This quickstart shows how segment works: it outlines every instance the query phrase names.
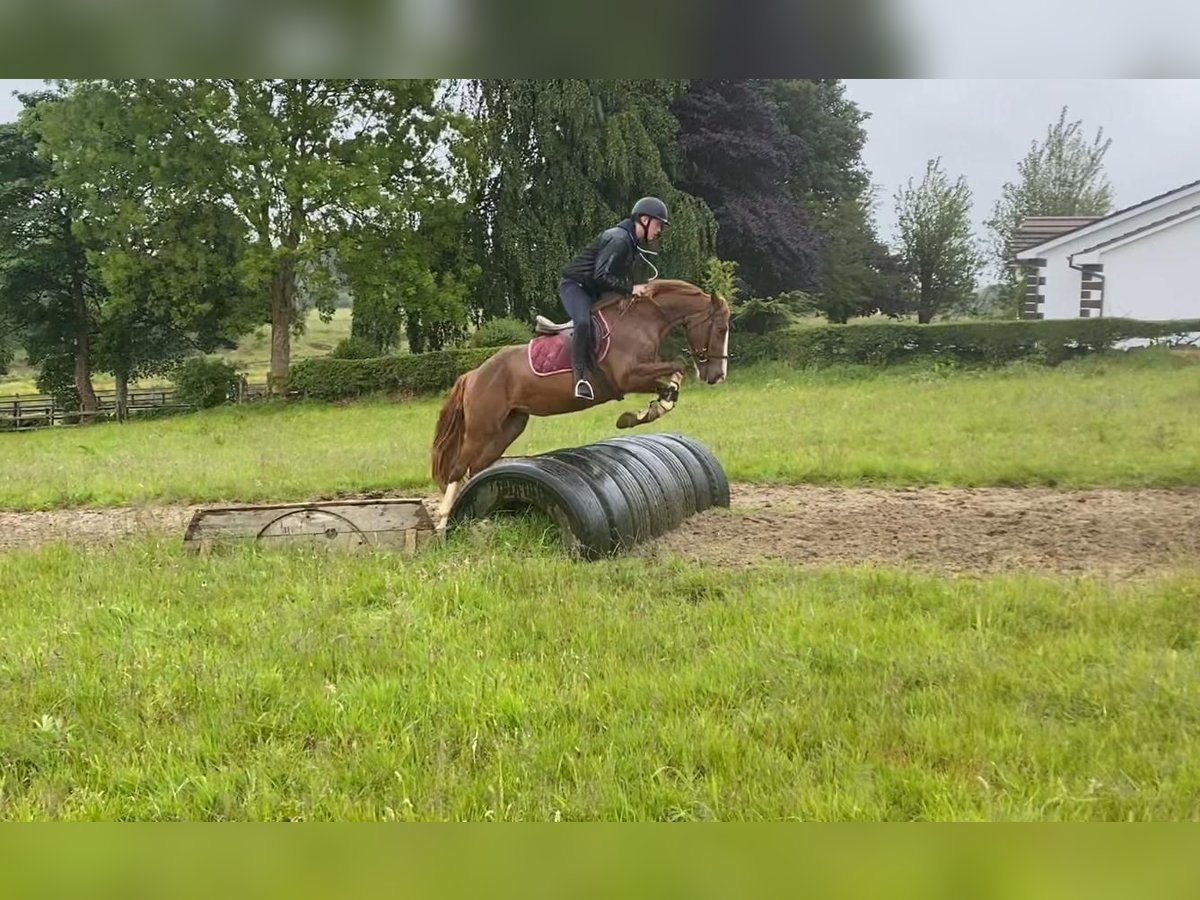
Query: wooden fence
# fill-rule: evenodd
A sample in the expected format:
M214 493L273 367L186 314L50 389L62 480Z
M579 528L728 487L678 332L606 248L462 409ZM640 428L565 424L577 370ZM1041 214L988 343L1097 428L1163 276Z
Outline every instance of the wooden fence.
M75 424L80 421L80 410L67 408L58 404L52 396L38 394L0 397L0 431L21 430ZM152 388L130 388L127 393L127 413L130 418L154 410L185 410L193 407L176 402L174 387L156 387ZM99 409L93 421L115 419L117 410L116 390L97 390L96 395ZM247 402L266 396L268 385L243 383L238 395L232 402Z

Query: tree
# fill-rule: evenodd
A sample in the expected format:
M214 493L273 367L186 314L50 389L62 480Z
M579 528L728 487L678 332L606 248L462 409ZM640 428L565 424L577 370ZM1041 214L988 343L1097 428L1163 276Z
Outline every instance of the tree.
M789 177L790 191L807 209L815 229L825 237L820 266L820 292L814 295L816 306L832 323L845 323L850 318L882 312L898 316L903 304L897 290L896 262L878 240L870 212L871 200L870 173L863 164L862 152L867 136L864 124L870 115L846 97L844 84L834 79L782 79L760 82L788 132L803 141L808 150Z
M990 252L999 270L1014 284L1016 277L1012 262L1014 237L1022 222L1027 216L1103 216L1112 210L1112 189L1103 171L1103 160L1112 140L1103 138L1103 129L1098 129L1090 143L1082 134L1082 120L1067 122L1067 107L1063 106L1057 122L1048 126L1044 142L1033 141L1027 154L1018 164L1018 180L1006 183L987 223L990 234Z
M22 337L30 363L39 367L38 386L81 410L87 418L99 409L92 382L92 343L95 308L103 297L103 287L88 262L86 248L74 232L78 208L68 193L54 183L51 163L38 152L35 111L60 104L61 98L50 91L20 96L25 107L19 124L0 124L0 313Z
M761 86L751 81L704 80L692 82L671 108L679 122L679 145L684 159L675 183L682 189L702 199L711 208L718 224L716 251L720 258L737 262L740 281L746 294L763 297L795 290L817 289L825 240L816 228L802 201L792 192L792 180L808 166L809 151L803 140L789 132Z
M902 270L909 280L909 288L915 295L915 306L920 324L929 323L937 314L965 301L974 291L977 274L982 265L982 259L973 242L970 218L972 193L962 176L952 183L942 168L939 158L929 161L922 182L914 188L912 179L895 196L901 250Z
M230 346L260 318L239 275L247 246L245 225L199 172L185 167L190 152L182 147L192 135L171 131L173 108L128 102L129 96L102 82L64 84L65 92L59 102L33 111L44 154L54 161L53 182L80 210L71 230L87 247L88 262L103 291L92 305L93 369L115 375L117 418L125 418L129 382L167 373L187 355ZM145 143L159 141L154 153Z
M705 203L675 187L673 176L678 165L677 124L668 107L682 88L678 82L618 80L484 80L461 85L461 101L479 123L479 151L488 174L478 193L469 225L476 259L487 275L479 280L475 304L487 318L510 316L526 321L532 312L555 313L559 308L557 289L560 270L603 229L628 216L634 202L643 195L659 195L670 206L672 225L661 238L661 254L654 263L661 275L696 280L712 250L715 223Z
M15 323L7 314L0 310L0 375L7 374L15 356L18 344L17 327Z
M108 294L97 315L96 368L114 374L118 419L125 419L129 382L170 373L188 356L236 347L237 337L251 330L260 318L258 306L236 274L246 253L243 225L234 212L223 206L182 205L165 211L167 216L93 254Z
M291 333L303 327L306 302L331 315L338 293L337 250L345 235L358 227L391 237L395 229L415 227L416 210L424 197L444 195L450 175L437 151L447 136L448 116L435 102L433 80L300 80L153 79L81 83L80 89L116 99L105 118L79 113L55 131L55 147L74 175L74 186L83 193L96 181L97 155L104 157L103 176L90 190L97 209L110 210L105 223L119 232L138 227L155 212L203 198L234 211L248 233L247 249L238 273L244 287L269 299L272 344L269 382L274 393L282 390L289 374ZM140 201L104 204L104 192ZM129 125L107 131L109 116Z
M845 84L835 79L779 79L757 83L773 104L786 131L804 142L806 151L799 160L799 167L788 175L793 195L803 200L818 222L824 223L838 218L845 202L866 200L870 189L870 175L862 162L862 152L867 136L864 123L870 116L845 96Z

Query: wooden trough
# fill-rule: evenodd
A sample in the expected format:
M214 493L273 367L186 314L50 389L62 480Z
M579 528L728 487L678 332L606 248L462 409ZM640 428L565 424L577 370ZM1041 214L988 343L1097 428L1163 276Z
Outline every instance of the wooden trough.
M421 499L395 499L352 500L269 505L246 505L201 509L194 514L184 536L184 546L196 552L218 543L241 542L277 543L281 541L304 542L331 549L348 550L377 547L417 551L435 538L434 523Z

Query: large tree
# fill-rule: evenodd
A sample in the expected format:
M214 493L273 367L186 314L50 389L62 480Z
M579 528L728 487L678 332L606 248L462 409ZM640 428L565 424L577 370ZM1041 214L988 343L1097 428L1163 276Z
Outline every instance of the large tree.
M915 186L912 179L895 196L902 270L909 279L919 323L929 323L935 315L949 310L969 299L975 290L976 278L982 264L982 259L974 243L970 218L972 193L963 176L951 182L939 159L929 160L922 182Z
M1103 161L1112 141L1103 137L1103 129L1098 129L1090 140L1083 134L1082 120L1067 122L1067 107L1063 106L1057 121L1048 126L1044 140L1032 142L1026 155L1018 164L1018 179L1005 184L988 222L991 256L999 271L1012 281L1016 278L1013 266L1013 240L1023 220L1029 216L1103 216L1111 211L1113 198L1111 186L1103 170Z
M820 290L814 296L815 305L831 322L843 323L851 317L882 312L895 316L903 306L897 291L896 260L878 239L871 213L871 178L861 156L867 137L865 123L870 115L847 97L844 83L834 79L783 79L758 82L774 105L786 130L801 140L807 148L789 178L790 192L806 206L814 228L826 238L821 255Z
M21 124L0 124L0 315L21 335L30 363L39 367L38 385L68 402L77 402L86 417L95 413L98 406L92 382L92 347L95 312L105 292L74 229L79 210L70 194L54 183L51 162L38 152L37 135L27 114L62 102L51 91L21 96L25 106Z
M676 184L705 201L712 210L718 225L716 248L719 257L735 262L744 293L763 298L794 290L811 291L819 287L825 239L816 227L799 191L792 190L797 178L811 168L811 152L805 141L789 131L762 85L754 81L704 80L693 81L671 107L680 124L679 145L684 158Z
M77 89L115 99L116 106L103 102L61 124L54 134L56 148L81 194L90 188L98 210L106 211L120 233L156 211L204 199L234 212L248 233L247 249L238 271L243 284L266 298L272 337L269 382L274 393L285 387L289 372L291 333L303 324L305 302L332 313L338 289L337 252L347 234L361 228L386 236L413 227L423 198L445 194L449 177L443 150L449 118L435 100L434 80L282 80L170 79L81 83ZM105 178L94 184L97 154L106 154ZM106 193L139 201L114 205Z
M558 309L557 284L560 270L603 229L626 217L640 195L660 195L670 206L672 225L664 234L655 264L661 274L698 281L712 247L714 224L705 204L678 189L673 177L679 162L675 140L678 126L668 107L682 85L668 81L564 80L479 80L462 85L461 98L481 127L481 152L489 174L480 191L472 225L477 257L486 275L480 280L476 303L486 315L525 318L533 311L552 312Z

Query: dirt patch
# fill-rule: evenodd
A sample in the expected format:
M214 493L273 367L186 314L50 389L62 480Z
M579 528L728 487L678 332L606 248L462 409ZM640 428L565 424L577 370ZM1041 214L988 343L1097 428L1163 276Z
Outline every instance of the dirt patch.
M992 571L1030 569L1131 575L1167 567L1200 563L1200 490L1098 490L1068 491L1039 489L860 489L736 485L732 490L731 509L707 511L686 521L680 528L637 551L647 556L675 555L725 566L742 566L765 560L814 565L876 563L946 571Z
M1200 565L1200 490L1072 491L1037 489L880 489L734 485L730 510L711 510L692 517L672 533L636 549L633 554L654 559L671 555L738 568L765 560L807 565L871 563L960 572L1032 569L1062 572L1088 572L1129 575L1180 565ZM129 508L71 509L42 512L0 512L0 551L57 541L89 545L120 542L133 536L155 534L180 540L197 505L172 505ZM435 496L425 500L435 510Z

